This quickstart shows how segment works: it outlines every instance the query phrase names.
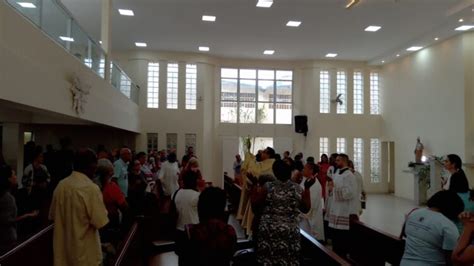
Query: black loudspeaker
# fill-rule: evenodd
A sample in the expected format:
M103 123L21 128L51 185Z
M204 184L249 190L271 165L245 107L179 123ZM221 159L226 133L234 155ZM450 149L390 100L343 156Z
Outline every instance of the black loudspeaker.
M307 122L308 119L306 115L296 115L294 121L295 119L295 132L299 133L303 133L306 137L308 131L308 127Z

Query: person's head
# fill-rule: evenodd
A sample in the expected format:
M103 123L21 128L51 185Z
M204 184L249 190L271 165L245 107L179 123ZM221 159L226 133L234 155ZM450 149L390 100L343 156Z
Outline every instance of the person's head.
M33 155L33 163L38 164L43 164L44 162L44 158L43 153L41 147L37 147L34 152Z
M97 166L97 159L96 155L94 151L90 149L81 149L75 154L74 161L74 170L78 172L80 172L92 179L95 177L95 173Z
M235 155L236 161L239 162L242 160L240 154L236 154L238 155Z
M334 166L335 166L337 157L338 157L338 154L337 153L333 153L329 158L329 164L333 165Z
M263 161L267 159L274 159L275 157L275 150L273 148L269 147L268 147L262 152L261 156L261 160Z
M320 158L321 163L328 163L329 161L327 154L322 154Z
M128 171L129 173L134 174L139 174L141 170L141 164L139 160L134 160L129 164Z
M436 193L428 200L427 205L429 208L437 210L449 219L453 220L457 219L459 214L464 211L464 204L462 200L455 192L447 190L443 190Z
M295 155L294 159L295 161L299 161L302 160L303 157L301 153L299 153Z
M349 157L345 154L338 154L338 156L336 158L336 164L338 168L343 168L348 167Z
M142 166L143 165L147 162L147 156L145 152L139 152L136 157Z
M126 148L122 148L120 151L120 157L124 162L128 162L131 161L132 154L130 149Z
M4 193L10 189L17 186L17 178L15 172L10 166L6 165L0 165L0 195Z
M199 164L198 160L194 157L190 159L187 165L187 168L193 171L195 171L199 169Z
M313 176L317 173L319 172L319 166L314 163L308 162L310 163L306 163L303 170L303 174L305 177L309 177Z
M190 159L190 156L188 155L184 155L182 158L181 162L181 166L184 168L186 167Z
M96 173L100 180L102 184L104 184L108 182L111 178L113 176L114 172L113 164L107 159L99 159L98 161Z
M454 154L450 154L446 156L446 160L444 162L444 166L448 171L453 172L458 171L456 170L462 169L462 161L460 157L458 155Z
M303 172L299 171L292 171L292 175L291 177L292 181L296 183L297 184L301 184L301 183L303 180L303 176L304 176Z
M462 174L460 174L455 178L451 178L450 181L449 190L452 190L453 192L460 193L464 193L469 192L469 184L467 178L463 172Z
M225 217L226 195L225 191L219 188L215 187L208 187L200 194L198 202L198 214L200 223L204 223L211 219L224 219Z
M315 161L315 158L311 156L307 158L306 161L308 163L313 163L314 165Z
M283 154L284 158L288 158L290 156L290 152L289 151L285 151Z
M184 189L191 189L196 190L197 188L197 181L199 177L198 173L193 171L186 171L183 176L183 181Z
M281 160L274 162L272 168L274 174L277 179L284 182L285 181L289 180L291 178L292 170L290 166L283 161Z
M255 157L257 162L263 161L262 160L262 158L263 150L258 150L258 151Z
M187 149L187 154L189 155L193 155L194 154L194 150L193 146L189 146Z
M354 168L354 164L352 160L348 160L348 168L352 170L356 170Z
M169 153L167 157L168 162L173 163L174 163L178 160L177 159L176 153Z
M277 160L281 160L282 159L280 154L278 152L276 155L275 153L274 159Z

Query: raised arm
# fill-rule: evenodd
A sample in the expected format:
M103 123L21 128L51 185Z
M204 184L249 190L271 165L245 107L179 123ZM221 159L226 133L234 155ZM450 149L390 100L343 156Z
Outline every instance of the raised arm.
M470 221L470 217L469 213L463 213L459 216L464 225L464 230L455 248L452 253L451 257L453 264L458 265L465 265L474 263L474 246L471 245L472 237L474 230L474 221Z

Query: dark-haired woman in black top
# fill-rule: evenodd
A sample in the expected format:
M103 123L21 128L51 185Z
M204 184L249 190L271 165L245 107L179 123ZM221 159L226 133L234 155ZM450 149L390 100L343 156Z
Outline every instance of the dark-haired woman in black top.
M454 154L449 154L444 162L444 165L445 169L451 173L451 175L448 179L444 181L443 185L443 189L446 190L452 190L454 191L455 189L452 184L453 184L452 180L457 180L453 183L456 184L463 184L463 187L469 187L468 181L464 171L463 172L462 165L462 161L460 157L458 155Z

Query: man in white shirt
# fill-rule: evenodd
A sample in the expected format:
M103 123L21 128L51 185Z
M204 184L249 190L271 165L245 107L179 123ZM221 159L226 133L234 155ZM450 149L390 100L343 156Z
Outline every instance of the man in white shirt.
M310 189L311 207L308 213L302 215L302 220L300 224L306 230L314 237L318 240L324 241L325 239L323 220L323 207L322 188L320 182L316 182ZM315 176L319 173L319 168L316 164L312 163L307 163L304 167L302 174L302 178L299 184L303 189L305 181L311 177Z
M120 159L114 162L114 175L113 177L117 179L117 182L123 194L127 197L128 193L128 164L130 161L132 156L131 151L130 149L126 148L122 148L120 151Z
M172 195L179 187L178 182L179 172L179 168L176 155L175 153L170 153L168 156L168 161L164 162L161 167L159 178L161 180L165 196L172 196Z
M355 178L357 187L356 188L356 197L354 201L353 200L354 206L354 213L360 216L362 213L362 199L366 200L365 199L366 194L365 194L363 182L363 178L360 172L356 171L356 170L352 161L350 159L349 162L349 167Z
M347 155L343 154L339 154L336 160L337 167L338 169L333 176L333 186L332 191L333 195L331 199L332 203L329 212L329 226L331 229L333 244L333 249L335 253L344 258L347 256L350 236L349 232L350 220L350 216L354 214L354 202L356 199L356 182L353 174L348 167L348 163L349 159Z

